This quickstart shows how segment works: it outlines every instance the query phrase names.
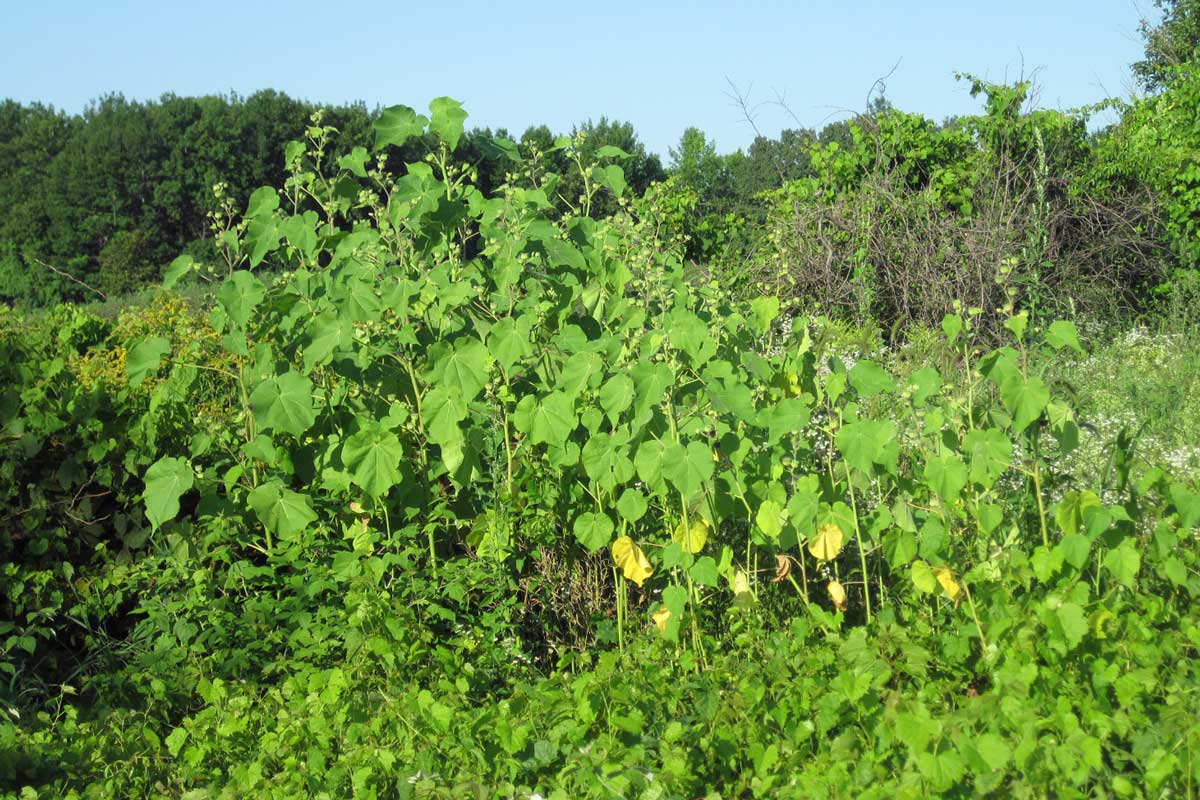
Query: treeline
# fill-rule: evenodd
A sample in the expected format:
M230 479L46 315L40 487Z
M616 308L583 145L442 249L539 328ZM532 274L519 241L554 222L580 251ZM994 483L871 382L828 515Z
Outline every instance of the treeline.
M210 217L224 196L239 205L259 186L282 184L286 176L284 149L289 141L303 139L319 109L322 125L338 131L330 152L335 158L372 143L372 125L380 112L360 103L331 107L299 100L267 89L248 96L163 97L153 102L133 102L118 94L105 96L75 116L41 103L0 102L0 301L37 305L124 292L159 280L163 267L182 252L202 261L216 259ZM568 135L583 142L574 149L585 164L601 147L615 146L630 155L620 161L626 181L637 195L673 174L677 184L696 191L701 224L688 229L693 260L708 260L726 248L733 231L743 231L766 218L761 193L813 174L811 154L814 145L851 142L851 122L840 120L821 129L784 130L777 139L758 135L747 149L722 156L698 128L686 129L666 168L658 156L648 152L630 123L602 118L577 125ZM563 176L553 198L565 211L582 191L576 166L556 143L560 136L546 125L533 125L516 137L506 130L474 129L463 134L456 156L478 170L478 184L486 193L500 184L513 165L487 144L499 136L516 141L524 158L539 162L541 172ZM421 139L392 150L388 165L398 172L429 153L429 142ZM592 213L599 216L616 209L610 198L599 203ZM872 112L886 110L886 103L877 103Z
M268 90L248 96L163 97L157 101L135 102L118 95L105 96L75 116L40 103L0 102L0 300L36 304L122 292L159 279L162 267L183 252L205 261L214 255L209 216L218 206L214 186L222 185L221 194L240 204L259 186L281 184L285 177L284 148L289 141L303 139L318 109L322 109L321 124L339 131L331 151L335 157L373 143L372 125L380 112L362 105L320 106ZM579 125L572 133L585 135L585 155L609 144L631 154L624 164L627 182L638 193L666 175L659 158L647 152L630 124L604 118ZM478 185L486 191L502 182L508 163L484 146L494 132L476 129L464 135L456 155L479 170ZM397 171L427 155L429 143L419 139L389 153L389 166ZM530 126L519 139L527 151L549 151L557 137L547 126ZM551 169L565 171L569 164L548 164ZM493 135L515 139L505 130Z
M756 285L821 306L890 320L938 319L951 299L968 299L983 306L1008 297L1032 307L1047 303L1136 303L1200 284L1200 78L1196 55L1200 32L1200 0L1158 0L1162 20L1145 26L1146 58L1132 67L1147 95L1134 103L1108 102L1070 112L1033 108L1030 84L994 85L963 75L983 104L978 115L938 121L896 109L880 96L863 113L818 129L785 129L776 139L758 135L747 149L723 155L700 128L687 128L665 164L646 150L631 124L602 118L569 131L570 147L546 125L530 126L518 137L505 130L469 129L459 142L454 156L477 172L475 183L486 194L508 179L537 182L539 174L561 176L547 194L563 213L576 207L585 186L580 174L606 146L620 149L623 179L637 197L671 210L690 261L751 292ZM74 116L38 103L0 102L0 302L35 305L123 292L158 280L165 265L183 252L203 261L217 260L211 220L224 198L240 213L254 189L285 182L284 147L320 126L337 132L330 149L333 159L373 144L372 125L382 111L359 104L324 107L269 90L244 98L232 95L136 102L111 94ZM387 151L389 169L398 172L426 157L434 143L427 135ZM1089 122L1103 108L1117 108L1120 121L1096 132ZM517 142L523 162L519 167L493 144L499 137ZM615 197L601 196L586 211L595 217L616 211Z

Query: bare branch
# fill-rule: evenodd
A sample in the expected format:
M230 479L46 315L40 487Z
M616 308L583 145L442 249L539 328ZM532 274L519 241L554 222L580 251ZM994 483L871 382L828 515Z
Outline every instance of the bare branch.
M51 265L36 258L31 259L36 263L96 294L103 300L107 301L108 297L105 293L93 287L76 277L65 271Z
M726 80L732 91L725 94L741 112L744 121L750 125L757 139L766 139L759 129L756 123L756 117L759 109L765 102L752 107L749 103L749 93L752 89L753 83L748 87L745 93L741 92L727 75ZM781 184L786 183L787 179L785 171L777 159L773 159Z
M886 74L876 79L870 88L866 96L864 107L864 112L869 113L870 109L871 98L877 88L881 95L886 93L887 81L898 69L902 61L901 57Z

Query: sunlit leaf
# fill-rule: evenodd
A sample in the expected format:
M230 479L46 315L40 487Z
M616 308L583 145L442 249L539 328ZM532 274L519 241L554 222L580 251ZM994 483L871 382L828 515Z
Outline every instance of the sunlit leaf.
M849 465L865 473L870 474L874 464L886 462L890 445L895 447L896 425L888 420L865 420L843 426L838 432L835 438L836 445Z
M240 270L235 272L225 281L217 292L216 298L218 303L225 311L228 318L236 323L239 328L245 329L255 308L265 297L266 289L262 282L248 271Z
M299 437L312 426L317 416L313 402L313 384L308 378L292 370L257 385L249 398L258 424L261 429L283 431Z
M844 539L844 531L837 525L830 522L819 527L816 536L809 542L809 551L818 561L832 561L839 555L843 547Z
M611 422L615 424L619 414L629 408L634 398L634 385L632 379L623 374L618 374L609 378L601 388L599 395L601 407Z
M735 596L750 593L750 584L749 575L742 569L737 569L734 575L732 586Z
M1069 347L1081 355L1083 350L1080 344L1076 325L1069 321L1060 320L1051 323L1047 330L1045 341L1056 349L1060 350Z
M967 467L955 453L943 451L927 457L924 472L925 482L945 504L954 504L958 500L962 489L966 486L968 478Z
M377 151L389 146L399 147L406 143L410 138L421 135L429 121L423 116L419 115L411 108L402 105L398 105L383 110L374 124L376 136L374 148Z
M755 333L764 337L770 330L771 325L780 313L781 305L777 297L756 297L750 302Z
M342 460L351 472L352 481L371 495L377 497L384 495L400 481L400 462L404 455L398 436L382 429L379 425L373 423L362 426L361 430L346 439L342 448Z
M1141 556L1133 539L1127 538L1117 547L1109 551L1103 562L1104 568L1124 587L1131 590L1135 587L1136 578L1141 568Z
M614 525L611 519L605 514L597 512L585 512L576 519L573 530L577 540L591 552L595 552L608 544L614 529Z
M926 594L932 594L937 590L938 582L936 577L933 571L925 561L918 560L913 563L910 569L910 573L913 584L917 589Z
M672 540L683 548L688 553L697 553L702 550L708 539L710 528L708 522L698 518L691 520L690 525L682 522L678 524L673 533Z
M957 600L961 592L961 587L957 580L953 571L945 566L934 567L932 572L937 582L952 600Z
M430 132L435 134L446 143L450 151L455 151L463 131L464 123L469 114L462 107L461 103L449 97L439 97L431 101L429 105L431 114L429 125Z
M653 574L653 567L639 546L628 536L621 536L612 545L612 555L615 562L622 571L625 578L640 586Z
M632 524L638 522L644 515L649 507L644 493L632 487L624 491L616 505L618 512L624 520Z
M185 254L176 257L164 271L163 276L163 288L168 291L172 290L182 278L188 274L195 267L196 263L192 256Z
M861 397L868 398L883 393L888 393L896 391L896 383L887 371L873 362L866 360L859 360L849 371L848 375L849 381Z
M772 500L766 500L760 506L755 519L757 525L767 536L774 540L778 539L783 530L787 515L786 510L778 503Z
M711 448L699 441L691 441L685 446L678 443L669 444L664 454L663 474L679 491L684 498L689 500L697 494L705 483L712 477L714 470Z
M286 488L280 480L274 480L263 484L249 494L248 503L264 526L282 539L295 538L318 518L312 507L309 497Z
M561 447L578 424L578 420L574 412L574 401L568 396L560 392L552 392L536 404L531 416L530 440L535 444L541 443Z
M700 556L688 570L689 576L698 584L703 586L714 587L718 585L720 575L716 561L711 556Z
M1064 602L1055 609L1055 616L1061 633L1070 650L1079 645L1088 631L1088 623L1086 615L1082 607L1075 602Z

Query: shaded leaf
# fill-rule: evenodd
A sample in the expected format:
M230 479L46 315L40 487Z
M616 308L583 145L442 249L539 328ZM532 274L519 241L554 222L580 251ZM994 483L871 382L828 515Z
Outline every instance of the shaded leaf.
M184 458L164 457L155 462L144 475L145 489L143 496L147 517L155 530L178 515L180 508L179 498L194 486L194 473L189 463Z

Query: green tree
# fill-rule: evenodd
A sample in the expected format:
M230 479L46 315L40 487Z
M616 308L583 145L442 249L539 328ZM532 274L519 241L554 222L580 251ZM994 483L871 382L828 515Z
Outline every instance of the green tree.
M1179 67L1196 61L1200 50L1200 0L1155 0L1155 4L1162 12L1162 17L1156 24L1144 19L1141 28L1145 41L1146 54L1144 59L1133 65L1134 72L1144 87L1152 91L1160 90L1173 81Z
M687 127L681 137L678 147L669 149L670 163L670 172L678 177L682 182L696 190L702 198L711 198L722 179L725 171L723 160L717 153L715 141L709 140L701 129L694 127Z

